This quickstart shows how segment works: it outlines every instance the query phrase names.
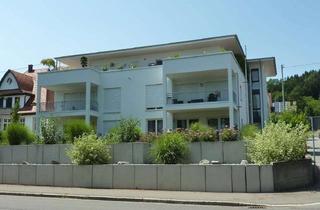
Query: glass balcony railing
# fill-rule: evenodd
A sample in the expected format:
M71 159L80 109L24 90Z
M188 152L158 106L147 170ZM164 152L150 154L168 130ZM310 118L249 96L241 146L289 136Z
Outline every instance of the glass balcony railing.
M86 104L85 100L74 100L72 101L65 101L47 102L42 102L40 107L40 111L43 112L54 112L73 111L79 111L84 110L86 109L85 104ZM95 101L91 101L90 108L90 109L94 111L98 111L98 103Z
M170 104L179 104L196 103L211 102L228 101L228 91L226 90L221 90L217 91L185 91L169 93L167 95L167 103Z

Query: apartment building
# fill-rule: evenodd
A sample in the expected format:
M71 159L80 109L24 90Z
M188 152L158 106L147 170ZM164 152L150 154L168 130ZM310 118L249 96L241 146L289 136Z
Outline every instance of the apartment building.
M188 128L193 122L201 122L217 129L225 127L241 127L249 122L253 122L263 126L264 122L268 118L267 100L266 77L276 75L275 58L264 58L247 60L237 36L233 35L224 36L149 46L65 56L55 58L58 66L54 71L38 73L37 106L37 129L41 118L59 118L62 122L68 119L75 118L83 119L96 128L99 134L104 134L123 118L133 117L140 120L142 130L146 132L159 132L179 128ZM41 97L41 89L46 89L54 93L50 103Z

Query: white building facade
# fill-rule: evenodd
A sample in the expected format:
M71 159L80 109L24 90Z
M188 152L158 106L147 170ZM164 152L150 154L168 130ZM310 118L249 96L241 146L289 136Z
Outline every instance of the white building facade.
M78 55L65 56L56 58L59 67L55 71L38 73L37 110L37 123L42 118L54 117L63 121L73 118L83 119L94 127L99 134L103 135L123 118L135 118L140 121L142 130L146 132L160 132L180 128L188 128L193 122L199 122L218 129L226 126L231 127L241 127L246 124L253 121L252 98L248 83L249 73L245 70L255 67L256 63L263 63L258 67L261 74L259 84L261 88L261 95L259 103L264 106L263 96L267 94L265 86L265 80L267 76L273 76L276 72L275 65L265 65L266 61L262 59L252 60L247 62L239 41L236 35L217 37L158 45ZM41 98L41 89L47 89L54 94L51 103ZM261 110L260 122L255 122L262 125L268 114L266 110ZM274 57L271 62L275 63Z

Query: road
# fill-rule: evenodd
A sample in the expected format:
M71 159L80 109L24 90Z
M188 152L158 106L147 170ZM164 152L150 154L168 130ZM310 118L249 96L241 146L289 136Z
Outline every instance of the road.
M192 205L173 204L155 203L146 203L130 202L108 201L84 200L75 199L59 198L32 197L20 196L10 196L0 195L0 210L100 210L104 209L113 210L176 210L216 210L220 209L229 210L236 210L257 209L261 208L239 207L210 206ZM302 206L292 207L267 207L262 209L274 210L278 209L283 210L295 209L299 210L306 209L319 209L320 205L315 205L313 206L308 206L300 207Z

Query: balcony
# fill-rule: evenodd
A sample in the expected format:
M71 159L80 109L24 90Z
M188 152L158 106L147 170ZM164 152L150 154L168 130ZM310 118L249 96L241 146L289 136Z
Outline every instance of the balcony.
M47 102L42 102L40 107L40 111L43 112L61 112L80 111L85 111L86 109L86 101L84 100L75 100L73 101L65 101ZM95 101L91 101L90 108L93 111L98 111L98 103Z
M213 102L228 101L228 91L226 90L221 90L219 91L182 91L170 93L167 94L167 104L189 104L196 103Z

